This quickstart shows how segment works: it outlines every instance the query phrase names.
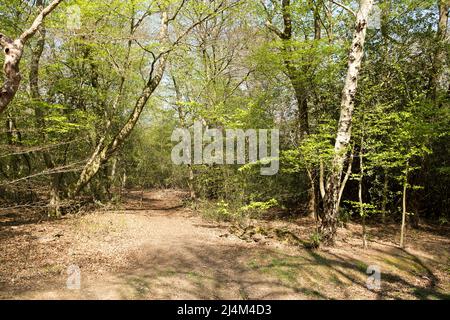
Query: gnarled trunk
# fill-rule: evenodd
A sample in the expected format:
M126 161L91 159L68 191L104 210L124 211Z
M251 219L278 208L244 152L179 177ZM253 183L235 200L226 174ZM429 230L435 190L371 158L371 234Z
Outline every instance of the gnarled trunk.
M20 62L23 52L23 44L21 40L12 40L0 33L0 43L4 53L5 59L3 68L5 79L2 87L0 93L0 113L2 113L13 99L19 87L21 81L21 77L19 67Z
M41 11L34 21L30 28L25 31L18 39L13 40L0 32L0 46L3 50L5 57L5 59L3 67L5 79L0 91L0 114L4 112L9 104L13 99L20 85L21 78L19 66L23 53L24 46L29 39L36 33L47 15L51 13L63 0L55 0Z

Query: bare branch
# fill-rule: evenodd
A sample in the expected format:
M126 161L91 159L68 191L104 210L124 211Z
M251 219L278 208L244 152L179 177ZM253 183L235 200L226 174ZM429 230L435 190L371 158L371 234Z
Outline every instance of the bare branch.
M52 144L45 146L41 146L25 148L16 148L18 147L10 148L12 147L6 148L6 152L11 152L7 154L0 154L0 158L3 158L13 156L21 155L39 152L47 151L60 146L71 144L76 142L83 141L83 139L75 139L70 141ZM5 152L4 149L0 149L2 153Z
M0 33L0 44L5 55L5 59L3 67L4 75L4 82L0 90L0 114L4 112L9 104L13 99L20 86L21 78L19 67L22 56L25 42L29 39L36 33L43 22L44 18L58 6L63 0L54 0L51 4L41 11L34 21L31 27L27 30L17 39L13 41L4 35Z
M172 17L168 19L168 22L170 22L176 19L176 18L181 10L184 6L186 2L186 0L182 0L182 2Z
M137 30L142 23L145 19L145 18L149 16L151 12L150 12L152 5L152 3L150 3L147 9L144 13L138 20L136 23L132 24L132 33Z
M290 9L290 0L283 0L282 3L282 14L283 18L284 30L282 31L272 24L272 23L269 19L266 23L266 27L273 32L280 38L283 40L288 40L292 38L292 19Z
M24 32L22 34L19 39L20 39L23 44L36 33L38 29L43 22L46 16L52 12L63 0L55 0L49 4L46 8L44 8L36 18L30 28Z
M283 38L283 33L275 26L269 21L267 21L266 24L265 24L268 29L276 34L278 37Z
M217 15L238 5L242 2L239 1L237 2L225 7L223 7L224 3L222 2L210 13L206 15L206 16L199 20L194 23L188 28L173 42L171 44L170 48L160 53L157 58L159 58L163 55L165 55L169 53L174 50L185 37L195 28L216 15Z
M331 2L344 9L350 13L355 17L356 17L356 15L355 11L354 11L349 7L343 4L333 0L331 0Z
M60 173L73 172L75 172L82 171L83 167L83 164L87 162L87 160L83 160L81 161L76 162L66 165L65 165L51 169L47 169L37 173L24 177L19 178L15 180L6 182L0 184L0 186L4 186L13 185L23 181L25 181L38 177L52 175Z
M262 6L270 22L271 22L273 18L273 14L269 11L269 9L264 2L264 0L261 0L260 3Z

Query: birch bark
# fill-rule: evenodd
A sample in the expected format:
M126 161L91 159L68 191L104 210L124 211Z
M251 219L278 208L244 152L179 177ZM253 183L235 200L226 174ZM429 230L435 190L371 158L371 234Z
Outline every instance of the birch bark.
M333 245L335 238L339 209L339 193L341 185L341 178L344 164L348 158L347 151L351 136L352 120L358 81L361 65L364 54L364 47L367 29L369 14L373 6L373 0L361 0L359 9L356 15L356 20L353 38L348 59L348 69L341 100L341 111L334 151L334 157L332 163L332 171L328 179L326 187L326 194L324 200L324 213L321 228L322 239L325 244Z

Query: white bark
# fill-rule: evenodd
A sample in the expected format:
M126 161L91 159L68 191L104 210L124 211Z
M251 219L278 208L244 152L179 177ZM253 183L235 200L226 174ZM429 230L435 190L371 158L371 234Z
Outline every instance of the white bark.
M408 174L409 168L407 162L405 173L405 177L403 189L402 208L402 221L400 239L400 248L404 248L405 229L406 225L406 214L407 216L406 207L406 197L408 182Z
M338 208L340 208L340 205L343 193L345 189L345 187L349 179L352 172L352 168L354 156L354 145L353 145L348 162L347 170L343 180L340 187L338 199ZM326 194L324 190L324 195Z
M364 53L364 47L368 22L368 17L373 5L373 0L361 0L359 9L356 15L356 19L355 28L348 61L348 69L344 87L342 94L340 119L339 121L332 165L332 172L328 180L326 188L326 195L324 201L324 216L321 227L323 242L330 244L334 243L339 209L339 192L341 185L341 177L344 163L347 159L347 148L351 138L351 128L357 87L360 69Z
M360 211L360 215L362 219L362 232L363 248L367 250L367 245L366 224L365 213L363 199L363 189L364 167L364 161L363 163L364 157L363 151L364 149L364 139L362 136L361 141L361 148L359 156L360 162L360 175L358 183L359 189L358 187L358 192Z
M446 65L446 46L448 46L448 24L449 10L450 4L449 0L438 0L439 17L437 35L436 51L435 52L433 64L433 72L431 82L431 88L434 99L437 99L440 91L448 90L449 85L445 78L447 77L444 66Z
M0 91L0 114L4 112L9 104L13 99L19 87L21 80L19 65L23 54L24 46L29 39L36 33L47 15L51 13L63 0L55 0L43 9L35 19L30 28L23 32L18 39L13 40L1 33L0 34L0 46L2 47L5 57L5 59L3 67L5 79Z

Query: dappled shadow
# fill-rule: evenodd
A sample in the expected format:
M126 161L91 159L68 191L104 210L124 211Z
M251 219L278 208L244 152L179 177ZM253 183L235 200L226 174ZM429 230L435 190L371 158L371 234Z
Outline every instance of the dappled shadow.
M249 246L245 244L224 244L204 243L195 240L184 245L172 246L169 241L165 246L154 247L149 245L143 247L129 257L131 265L108 277L88 279L83 285L82 292L76 293L66 291L58 293L58 298L105 299L354 299L401 299L405 297L423 299L449 299L450 295L438 292L435 287L438 281L431 270L418 258L404 250L396 249L387 252L378 250L382 258L389 257L398 259L403 264L415 263L422 266L430 280L429 285L422 285L410 282L403 274L382 268L382 289L377 291L372 291L366 288L367 266L363 258L353 258L340 253L311 250L299 250L295 253L286 254L276 249L259 246ZM30 294L25 289L16 294ZM376 260L378 256L370 256Z
M405 269L405 263L410 265L416 278L426 280L427 284L423 286L416 285L406 281L402 278L392 273L384 272L383 275L383 279L390 283L399 283L412 289L415 297L419 299L450 299L450 294L442 293L437 290L439 284L439 280L430 267L421 259L416 255L402 248L396 247L392 247L387 252L378 249L374 249L387 257L394 257L397 259L389 261L389 264L399 269ZM388 296L390 295L384 291L384 295Z
M251 238L244 241L223 226L195 218L181 210L181 200L171 192L157 191L153 192L130 192L124 204L127 210L122 210L129 220L118 220L117 225L133 226L133 216L145 218L135 221L140 226L153 226L145 229L135 250L129 250L122 258L127 262L115 269L105 269L112 264L111 258L95 265L91 254L74 261L80 265L83 279L82 290L75 292L64 289L65 274L51 274L38 284L40 275L36 272L25 282L33 287L13 285L11 289L16 296L45 298L47 294L60 299L354 299L402 299L407 298L430 299L450 299L449 294L440 292L439 279L427 263L435 264L435 260L424 260L405 250L386 244L367 250L358 249L350 244L322 250L312 250L300 248L304 241L297 236L305 225L315 224L313 220L297 220L293 223L300 226L294 231L279 229L285 237L256 237L257 241ZM22 228L0 228L0 237L22 236L30 244L40 241L42 248L47 248L47 241L53 240L55 231L35 234L40 238L22 233ZM381 289L374 291L368 289L366 283L368 276L366 272L369 264L380 264L382 281ZM108 270L99 274L93 271L94 267L104 269ZM296 245L287 245L292 237ZM94 246L105 242L93 241ZM119 213L108 218L121 217ZM16 216L6 216L8 220ZM29 259L24 259L28 267ZM108 226L113 220L107 220Z
M124 291L123 286L128 287L134 298L167 299L269 299L286 298L304 298L329 299L325 292L320 292L307 283L302 284L297 278L310 269L301 269L307 265L312 266L317 262L305 260L292 264L286 263L287 275L272 273L270 264L265 266L264 261L253 265L250 257L257 257L264 256L277 257L281 255L275 251L244 247L214 246L199 244L195 246L161 249L154 251L134 261L139 261L134 268L121 273L114 281L112 288L117 287ZM144 294L143 287L149 290ZM287 260L292 257L286 256ZM289 279L291 273L292 279Z
M26 236L30 236L31 234L30 232L24 231L11 230L10 228L2 227L0 227L0 241L12 238L17 238Z
M198 243L197 245L183 246L175 248L168 247L164 249L143 248L139 254L132 259L135 263L134 267L123 270L103 285L103 289L97 292L95 298L103 298L102 294L110 295L114 291L113 297L121 299L289 299L350 299L355 297L374 299L399 299L398 293L407 293L412 297L423 299L431 298L448 299L449 296L438 292L431 287L425 287L413 284L395 273L383 271L382 277L383 289L375 292L366 289L367 265L361 261L332 253L308 250L301 251L301 255L288 255L273 249L241 246L219 246ZM96 292L94 282L88 286L87 292Z
M0 233L8 227L16 227L24 225L29 225L39 223L45 220L49 220L45 214L33 211L21 209L9 209L11 210L0 209Z

